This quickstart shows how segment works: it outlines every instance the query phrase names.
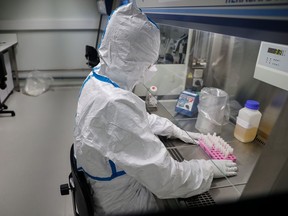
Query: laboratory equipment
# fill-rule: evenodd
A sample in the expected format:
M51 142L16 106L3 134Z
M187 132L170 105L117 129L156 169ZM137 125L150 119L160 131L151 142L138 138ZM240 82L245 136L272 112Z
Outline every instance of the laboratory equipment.
M198 112L198 108L197 108L199 101L199 94L196 92L183 91L179 96L175 109L176 112L190 117L194 116Z
M192 88L196 89L196 90L200 91L203 86L203 73L204 69L202 68L200 68L196 69L198 68L194 69L193 78L192 84Z
M288 23L288 1L245 1L206 2L181 0L173 1L136 0L137 4L158 24L169 25L173 27L189 28L188 53L192 52L189 43L193 45L197 38L190 34L190 31L194 32L208 33L209 37L206 55L207 65L203 72L203 86L211 86L225 90L229 95L229 105L233 104L232 108L229 123L222 127L221 135L233 145L237 154L237 159L241 165L238 176L231 179L231 190L222 189L228 184L217 182L214 186L220 188L209 191L218 203L218 197L223 198L227 195L243 199L252 196L268 195L287 191L287 158L288 148L285 142L287 138L287 122L285 122L288 113L287 72L285 65L287 56L280 55L287 49L288 41L288 31L286 27ZM257 134L253 141L244 145L233 136L237 115L243 104L250 98L258 101L261 105L260 110L265 118L265 124L269 126L269 131L265 129L264 121L260 121ZM173 110L170 115L184 127L195 129L194 120L177 119L178 115L174 115ZM186 84L182 90L192 87L194 71L190 60L190 67L186 74ZM187 148L183 150L179 148L179 152L186 159L192 158L196 155L188 154ZM266 109L273 104L273 115L270 109ZM169 108L168 100L161 103L167 103L166 107ZM265 61L261 62L262 56ZM234 192L232 187L236 189Z
M281 44L270 43L262 41L260 47L257 61L255 69L254 78L258 79L283 89L288 90L288 46Z
M236 161L236 157L233 153L233 148L225 141L221 137L216 135L216 133L215 133L212 135L209 133L206 135L201 134L199 140L198 138L199 145L206 153L214 159L228 159L234 161Z
M258 128L262 115L260 111L259 112L259 107L260 105L258 101L252 100L247 100L244 108L240 109L237 119L235 128L234 133L235 138L242 142L250 142L254 140L257 134Z

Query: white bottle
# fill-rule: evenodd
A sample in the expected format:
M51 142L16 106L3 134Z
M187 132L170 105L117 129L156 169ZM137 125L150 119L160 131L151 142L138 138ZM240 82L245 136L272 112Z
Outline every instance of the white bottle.
M157 87L155 86L151 86L147 92L145 102L146 100L146 108L151 111L152 110L156 110L157 108Z
M260 111L258 110L259 108L259 102L254 100L247 100L244 108L240 109L238 114L235 128L234 133L235 138L244 143L253 141L256 137L259 125L262 115Z

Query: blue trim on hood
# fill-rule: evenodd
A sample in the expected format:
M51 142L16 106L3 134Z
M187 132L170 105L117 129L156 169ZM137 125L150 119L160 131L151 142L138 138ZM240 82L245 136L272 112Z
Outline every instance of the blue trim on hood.
M114 87L119 88L121 87L116 83L111 80L107 77L100 75L95 72L95 70L99 70L100 69L100 65L99 67L95 66L93 69L92 75L87 76L87 77L84 81L81 87L79 97L80 97L82 91L86 83L90 80L92 76L101 81L112 84Z
M94 70L93 68L93 76L97 79L104 82L112 84L114 87L119 88L120 88L118 84L114 82L110 79L107 77L97 74Z

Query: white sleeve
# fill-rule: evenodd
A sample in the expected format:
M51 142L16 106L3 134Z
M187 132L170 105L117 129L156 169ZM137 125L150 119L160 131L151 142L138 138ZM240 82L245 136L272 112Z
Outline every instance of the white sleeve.
M204 160L195 160L179 162L173 159L163 144L158 137L154 135L155 131L169 132L170 121L165 121L164 127L158 129L156 121L152 122L154 130L150 128L148 113L138 108L135 104L121 101L121 103L117 103L110 105L107 109L109 125L106 130L110 138L105 140L106 145L102 149L106 155L128 174L136 179L158 197L163 199L168 198L184 198L205 192L210 188L213 177L212 168L208 161Z
M149 114L148 112L148 121L151 129L153 133L157 135L166 136L171 137L176 135L175 130L182 130L171 121L169 119L162 117L159 116L155 114Z

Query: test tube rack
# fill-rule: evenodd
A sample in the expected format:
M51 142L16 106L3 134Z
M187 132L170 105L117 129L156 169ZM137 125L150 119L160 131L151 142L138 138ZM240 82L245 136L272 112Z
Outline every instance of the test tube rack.
M216 159L223 159L232 160L234 162L236 161L236 157L233 153L227 154L229 155L225 157L223 153L222 153L213 146L212 147L208 147L205 143L204 139L199 138L201 139L197 140L199 141L199 145L211 158Z

